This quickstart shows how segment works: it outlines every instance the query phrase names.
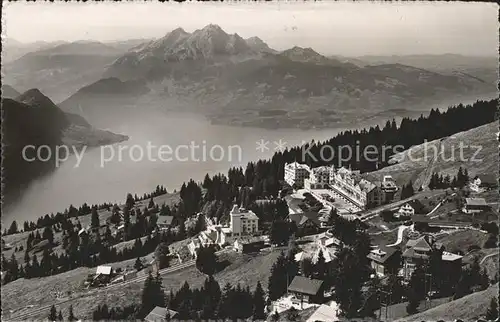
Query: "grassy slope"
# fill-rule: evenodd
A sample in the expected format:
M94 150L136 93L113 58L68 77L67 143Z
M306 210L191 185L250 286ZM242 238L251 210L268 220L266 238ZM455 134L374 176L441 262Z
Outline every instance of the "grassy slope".
M57 301L55 296L47 293L56 290L66 292L70 289L73 293L81 289L82 283L88 274L96 269L80 268L75 270L57 275L39 279L17 280L2 287L2 309L17 308L32 304L36 304L40 306L49 305ZM226 262L227 266L214 276L222 287L228 282L234 285L239 283L243 286L249 286L252 292L259 280L266 290L271 267L279 255L279 249L261 253L248 255L233 252L221 255L220 260ZM91 318L92 312L98 304L106 303L110 306L121 306L139 302L143 286L142 282L105 292L89 295L57 307L58 310L62 310L63 316L67 316L70 303L72 303L75 314L78 318ZM166 292L180 288L186 280L192 287L200 287L206 277L193 266L182 270L163 276L163 285ZM134 259L112 265L123 267L133 265ZM47 312L36 318L44 318Z
M460 299L443 304L423 312L410 316L404 318L396 321L435 321L441 319L451 321L456 319L469 320L477 318L486 313L486 311L490 304L491 298L498 296L499 286L498 288L498 283L486 290L468 295Z
M480 174L495 173L498 169L498 147L495 139L498 128L498 124L494 122L470 130L458 133L450 137L445 138L442 142L444 149L444 157L446 161L440 156L436 162L434 171L454 176L460 166L467 167L470 176ZM397 154L392 158L395 160L401 160L400 162L377 171L366 174L367 179L378 180L385 174L391 174L398 184L405 184L411 180L415 183L417 179L421 179L424 174L433 153L432 145L438 149L439 145L439 140L435 140L414 147L401 153ZM481 163L471 160L476 150L475 146L480 146L483 148L474 159L482 159ZM465 162L460 162L460 142L464 143L463 154ZM424 152L427 148L428 158L424 158ZM448 161L452 156L454 152L455 161ZM409 160L409 151L411 151L413 161Z
M488 234L481 231L475 230L467 230L463 231L457 231L445 236L438 241L442 243L446 250L452 252L456 250L461 250L464 254L468 252L469 247L473 246L477 246L482 248L484 243L488 238Z

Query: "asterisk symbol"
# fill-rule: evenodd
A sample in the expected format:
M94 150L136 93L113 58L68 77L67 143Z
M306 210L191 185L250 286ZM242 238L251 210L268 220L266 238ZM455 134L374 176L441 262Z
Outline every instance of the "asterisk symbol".
M256 142L256 150L261 152L261 153L267 150L269 150L269 147L267 146L269 143L269 141L266 141L262 139Z
M275 145L276 146L275 149L276 150L280 152L283 152L285 150L287 142L281 139L279 141L275 141L273 142Z

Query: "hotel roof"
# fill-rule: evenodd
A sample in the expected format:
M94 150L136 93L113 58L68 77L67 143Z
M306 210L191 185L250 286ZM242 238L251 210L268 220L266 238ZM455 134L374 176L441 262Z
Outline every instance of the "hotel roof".
M466 198L466 204L469 206L487 206L487 204L484 198Z
M310 170L309 166L306 164L301 164L297 162L293 162L293 163L286 164L285 167L291 168L300 169Z
M311 295L317 295L324 281L315 279L308 278L301 276L295 276L292 282L289 286L288 289L289 291L301 293Z

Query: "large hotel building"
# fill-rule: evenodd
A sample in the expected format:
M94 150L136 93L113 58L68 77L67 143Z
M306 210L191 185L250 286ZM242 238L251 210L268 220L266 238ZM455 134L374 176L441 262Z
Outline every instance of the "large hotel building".
M394 181L391 176L384 176L380 186L360 177L358 172L354 172L343 167L336 169L332 166L323 166L311 169L306 165L295 162L286 165L284 170L285 176L285 181L292 186L309 190L326 189L331 190L355 206L361 209L369 208L384 204L393 200L395 194L398 189Z

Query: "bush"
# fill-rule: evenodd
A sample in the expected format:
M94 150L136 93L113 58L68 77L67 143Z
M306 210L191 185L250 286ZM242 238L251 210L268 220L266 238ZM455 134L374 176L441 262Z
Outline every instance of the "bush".
M487 231L489 234L498 235L499 231L498 225L494 222L490 222L492 223L484 223L481 225L481 229Z
M497 247L498 237L497 235L493 234L489 234L488 238L485 242L483 246L485 248L493 248Z
M289 309L287 313L287 319L290 321L296 321L298 317L298 310L293 307Z
M475 250L480 250L481 248L477 245L472 245L468 247L468 252L477 251Z
M393 212L392 212L388 210L385 210L381 212L381 218L386 222L391 222L395 219L394 218Z

